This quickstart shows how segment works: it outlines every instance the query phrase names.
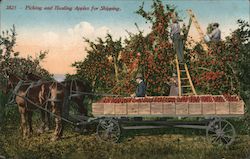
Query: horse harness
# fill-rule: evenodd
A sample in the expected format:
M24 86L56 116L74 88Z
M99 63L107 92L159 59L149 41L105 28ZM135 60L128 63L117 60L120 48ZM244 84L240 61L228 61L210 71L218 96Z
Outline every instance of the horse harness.
M41 80L34 82L25 82L24 80L20 80L17 84L12 92L12 93L8 101L8 104L13 104L15 103L15 99L17 95L18 96L22 98L26 101L30 101L29 102L31 101L27 96L30 90L35 87L43 84L47 82L42 82ZM62 100L54 99L50 98L51 93L51 89L46 97L46 99L44 103L43 102L41 106L45 105L46 110L47 108L48 102L59 102ZM22 96L18 95L18 91L20 90L21 86L25 86L23 85L30 85L27 88L24 92L25 92L25 96ZM53 85L57 82L53 82L52 85ZM26 109L27 107L27 102L26 103ZM34 104L32 104L36 106L38 105ZM35 102L30 102L33 103Z

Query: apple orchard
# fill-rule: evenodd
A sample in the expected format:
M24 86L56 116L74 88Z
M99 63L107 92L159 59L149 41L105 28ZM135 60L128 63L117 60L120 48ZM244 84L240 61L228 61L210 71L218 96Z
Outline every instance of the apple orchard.
M138 33L128 33L128 38L115 40L109 33L104 39L98 38L94 42L87 39L84 40L91 46L87 51L88 55L84 60L76 62L72 65L77 69L77 76L91 83L93 91L117 94L127 96L135 91L136 84L134 78L138 72L142 73L147 86L147 95L152 96L169 95L169 83L172 73L176 72L175 57L175 52L173 48L173 44L169 42L169 27L172 13L175 12L175 7L169 5L165 5L160 1L154 1L150 11L144 11L143 3L135 13L145 19L145 23L150 23L151 27L150 33L145 36L137 25ZM191 41L186 41L185 46L185 58L195 87L198 94L213 94L217 95L222 94L240 94L244 99L249 99L249 92L245 91L250 87L247 81L249 78L249 71L248 67L249 59L249 52L247 51L249 47L249 24L242 20L238 20L238 28L222 41L217 43L208 43L208 51L205 51L198 42L191 45ZM183 27L184 38L187 33ZM182 18L177 15L178 19Z

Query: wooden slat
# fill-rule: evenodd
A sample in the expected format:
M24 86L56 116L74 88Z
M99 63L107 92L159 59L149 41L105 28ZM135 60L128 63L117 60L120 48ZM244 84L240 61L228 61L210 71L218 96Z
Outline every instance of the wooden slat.
M195 115L198 114L202 114L202 107L201 103L189 103L189 114Z
M95 114L100 115L104 114L104 104L102 103L93 103L92 106L92 114Z
M151 114L155 115L156 114L163 114L163 103L159 102L152 102L151 105Z
M227 102L215 102L216 110L216 114L229 114L230 110L229 112L229 103Z
M113 103L105 103L104 106L104 114L107 115L111 115L115 114L115 104Z
M178 94L180 97L182 93L181 90L181 80L180 79L181 75L180 71L179 64L177 56L176 57L176 65L177 69L178 83Z
M163 103L163 113L167 115L175 115L176 114L175 103Z
M189 84L191 85L192 91L193 94L197 95L196 91L193 84L192 79L191 81L191 76L190 76L188 68L186 64L183 66L185 66L186 74L187 72L187 77L189 80Z
M150 113L150 103L138 103L139 113L139 114L144 115L149 115Z
M186 102L176 102L176 115L187 115L188 113L188 103Z
M244 102L243 101L239 101L237 102L229 102L230 112L230 114L244 114Z
M138 103L127 103L127 112L129 115L138 114L139 112L138 107Z
M211 102L206 102L208 103L204 102L202 104L202 111L204 112L201 112L205 115L209 115L216 114L215 103Z
M124 115L128 114L127 113L127 103L116 103L115 106L115 114Z

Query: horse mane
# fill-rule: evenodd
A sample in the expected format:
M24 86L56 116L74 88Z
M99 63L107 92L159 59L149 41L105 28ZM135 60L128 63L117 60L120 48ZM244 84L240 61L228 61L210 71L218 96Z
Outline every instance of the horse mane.
M32 73L27 73L26 76L27 74L27 79L31 81L38 81L42 79L42 77Z
M18 76L11 73L7 73L8 77L9 75L9 80L15 83L17 83L21 80L24 80L22 78L18 77Z

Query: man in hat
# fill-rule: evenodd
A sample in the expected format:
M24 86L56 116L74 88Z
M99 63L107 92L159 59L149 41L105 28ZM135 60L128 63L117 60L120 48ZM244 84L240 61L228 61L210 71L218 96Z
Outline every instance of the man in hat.
M136 90L136 92L135 93L130 96L132 97L145 97L146 93L146 86L143 80L142 74L140 73L138 73L136 77L136 83L138 84Z
M173 41L175 50L176 50L177 55L178 59L178 60L181 64L184 60L183 46L183 42L182 38L180 34L181 30L180 31L180 26L176 18L177 17L173 17L172 19L171 32L171 37Z
M212 27L213 29L213 31L207 36L209 36L211 41L217 42L221 40L221 32L219 28L219 24L218 23L214 23Z

